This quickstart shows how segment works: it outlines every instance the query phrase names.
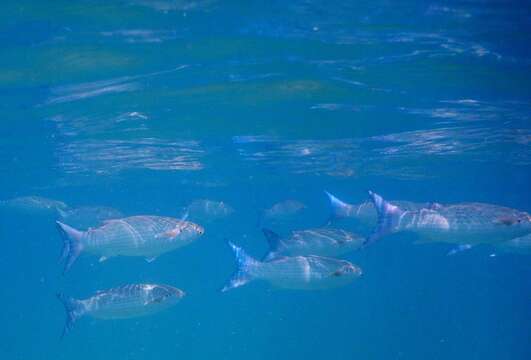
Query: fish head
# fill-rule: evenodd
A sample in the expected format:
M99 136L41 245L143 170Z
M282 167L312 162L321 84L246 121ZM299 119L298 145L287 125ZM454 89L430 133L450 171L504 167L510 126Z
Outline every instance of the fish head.
M203 235L205 231L204 227L195 223L187 221L184 221L179 224L179 226L175 228L178 229L178 234L181 239L190 241L194 240L198 237Z
M189 227L191 232L192 232L198 235L198 236L202 236L204 234L205 230L202 226L191 222Z
M531 229L531 215L525 213L522 214L513 214L496 218L495 222L497 225L517 228Z
M152 300L150 301L154 304L173 305L179 301L185 296L185 292L177 288L167 285L157 285L152 288L151 295Z
M342 235L336 240L337 245L341 247L346 247L352 249L357 249L362 247L364 242L364 238L362 236L342 230L340 234Z
M361 268L349 262L345 261L332 273L333 278L334 277L346 279L352 279L360 277L363 273Z

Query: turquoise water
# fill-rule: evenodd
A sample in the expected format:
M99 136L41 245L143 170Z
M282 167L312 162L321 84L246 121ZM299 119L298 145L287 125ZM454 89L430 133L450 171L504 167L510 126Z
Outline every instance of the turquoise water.
M56 214L30 206L2 210L0 221L2 287L0 301L0 358L5 359L442 359L531 359L531 255L499 252L487 244L447 257L454 244L438 243L417 244L408 234L396 234L342 257L363 268L364 275L347 286L323 291L281 290L261 281L224 293L220 292L237 266L226 240L235 242L259 259L268 249L258 223L261 211L280 201L293 198L307 205L302 215L270 226L278 232L322 226L330 214L324 189L351 203L366 201L369 188L391 199L442 203L485 202L531 212L531 123L531 47L530 2L478 1L214 1L126 0L122 1L7 1L0 4L0 95L0 200L32 195L63 201L70 206L108 206L128 215L182 216L184 207L196 198L225 201L235 212L222 220L204 222L205 234L194 244L164 255L150 264L140 258L115 258L99 264L97 257L82 255L64 277L57 261L63 244L55 226ZM60 340L65 314L56 292L83 299L102 289L139 282L170 284L186 291L187 296L175 307L148 317L105 321L82 317L65 339ZM350 221L340 221L333 226L353 229Z

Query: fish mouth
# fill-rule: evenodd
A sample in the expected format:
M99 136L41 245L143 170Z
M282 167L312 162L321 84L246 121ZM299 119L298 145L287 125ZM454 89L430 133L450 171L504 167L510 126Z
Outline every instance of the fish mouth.
M363 272L361 268L357 266L350 264L351 265L347 265L344 270L345 273L350 273L358 277L363 275Z
M182 290L175 288L174 291L174 296L178 298L183 298L186 294L186 292Z
M204 234L205 233L205 229L201 225L197 225L196 223L195 228L195 230L199 235L200 236Z
M162 297L167 298L174 297L179 299L185 296L186 294L184 291L175 287L167 285L164 286L165 293Z

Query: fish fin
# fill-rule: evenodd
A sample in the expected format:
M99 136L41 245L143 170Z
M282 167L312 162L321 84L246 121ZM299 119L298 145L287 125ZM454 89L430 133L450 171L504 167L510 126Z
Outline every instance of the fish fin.
M348 217L350 214L350 210L353 206L345 202L344 202L329 192L328 191L324 191L328 198L330 203L330 209L331 211L328 219L326 224L329 225L335 220L342 218Z
M274 251L270 251L263 257L261 261L263 262L267 262L278 258L279 257L278 253Z
M451 256L461 252L463 252L471 249L474 246L471 244L461 244L451 249L447 254L447 256Z
M377 214L378 221L376 226L364 242L364 246L365 246L377 240L381 237L395 231L400 218L404 211L398 207L388 202L379 195L369 190L369 196L375 207Z
M149 257L145 258L145 259L147 263L151 263L155 261L157 258L158 257Z
M106 256L102 256L99 258L99 262L101 263L104 262L108 260L108 257Z
M75 261L83 249L83 244L82 246L81 240L83 232L75 229L63 223L56 221L57 227L63 238L64 244L62 253L61 260L66 260L64 269L63 274L67 272Z
M273 231L269 229L265 228L262 228L262 231L269 245L270 251L274 251L278 249L281 244L281 239L279 235Z
M186 209L185 210L182 216L181 216L179 220L182 222L186 221L188 219L189 215L189 211L190 210Z
M61 337L61 339L70 332L73 327L75 322L79 318L84 314L85 310L80 301L72 298L70 298L59 292L56 297L60 300L64 307L66 312L66 320Z
M177 227L159 234L155 235L155 238L163 238L172 239L179 235L181 233L181 229L178 225Z
M251 257L241 248L229 241L228 244L234 252L237 262L237 269L230 279L228 284L223 287L221 291L224 292L244 285L250 281L253 277L249 274L249 270L253 267L260 263Z

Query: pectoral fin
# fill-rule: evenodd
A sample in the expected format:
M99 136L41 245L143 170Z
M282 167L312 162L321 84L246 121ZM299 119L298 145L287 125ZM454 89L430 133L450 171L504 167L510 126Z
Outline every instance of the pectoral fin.
M158 238L163 238L172 239L179 235L181 233L181 229L178 227L177 226L176 228L169 230L156 236Z

